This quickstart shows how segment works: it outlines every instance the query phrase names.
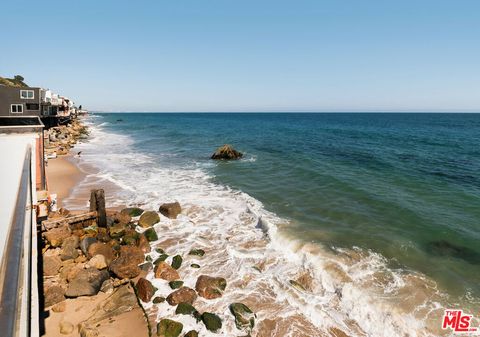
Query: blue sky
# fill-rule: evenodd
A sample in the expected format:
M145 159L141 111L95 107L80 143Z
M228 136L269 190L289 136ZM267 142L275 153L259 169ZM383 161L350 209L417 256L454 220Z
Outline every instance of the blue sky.
M22 74L30 85L48 87L73 98L89 109L108 111L480 111L480 1L456 0L398 0L260 1L241 0L99 1L84 0L80 1L4 1L0 4L2 25L0 32L0 76Z

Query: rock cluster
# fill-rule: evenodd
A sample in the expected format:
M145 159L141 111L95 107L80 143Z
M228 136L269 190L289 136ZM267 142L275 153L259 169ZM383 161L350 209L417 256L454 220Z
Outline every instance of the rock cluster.
M47 137L45 144L45 151L46 155L65 155L69 153L70 148L76 144L80 140L86 140L88 136L88 131L87 127L82 124L78 119L73 119L67 125L63 125L51 128L45 131Z

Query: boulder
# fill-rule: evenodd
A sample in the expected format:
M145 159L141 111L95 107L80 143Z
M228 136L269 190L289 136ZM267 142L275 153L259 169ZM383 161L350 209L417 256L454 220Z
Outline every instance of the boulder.
M137 243L137 247L139 247L144 253L148 253L151 251L151 247L149 243L149 241L145 235L140 235Z
M43 293L44 293L44 307L48 307L61 302L65 300L65 290L62 286L58 285L52 285L50 286L45 286Z
M162 261L156 266L155 271L155 276L156 278L160 278L168 281L172 281L180 279L180 277L177 271L168 264L166 262Z
M173 306L177 305L181 303L185 303L192 304L196 300L197 296L196 292L192 289L187 287L181 287L180 289L176 290L170 294L168 295L166 299L169 304Z
M91 296L96 295L99 291L102 285L105 280L109 279L109 273L106 271L100 271L94 268L88 268L80 271L73 280L69 283L65 296L68 297Z
M80 243L80 247L84 255L87 256L88 254L88 249L90 245L98 241L96 240L98 239L90 237L86 237L82 239Z
M144 278L140 278L137 282L136 287L137 292L137 296L144 302L149 302L153 296L156 290L154 286L153 286L151 282Z
M170 288L173 289L177 289L183 286L184 282L179 280L175 280L177 281L170 281L169 284Z
M149 242L158 240L158 237L156 232L154 228L152 227L153 228L149 228L143 233L145 237Z
M197 331L193 330L192 330L188 332L183 336L186 337L198 337L199 335Z
M92 258L96 255L103 255L105 259L107 264L110 264L115 258L115 254L113 249L109 244L98 242L96 242L91 244L88 248L88 254L87 252L88 257Z
M203 255L204 257L205 251L202 249L192 249L191 251L190 249L189 255L193 255L202 257Z
M200 314L191 304L187 303L179 303L175 311L175 314L188 315L190 315L197 319L197 321L201 320L201 316Z
M183 261L182 257L179 255L177 255L172 258L172 261L171 265L173 268L178 270L180 268Z
M120 252L120 256L116 259L111 262L109 268L117 277L121 279L126 278L133 278L139 275L141 271L138 265L144 262L144 255L141 249L137 247L133 246L121 246Z
M183 324L169 319L162 319L157 325L157 336L162 337L178 337L182 331L183 329Z
M219 331L222 327L222 322L219 316L215 314L207 312L204 312L201 317L202 322L203 322L207 329L208 330L214 332L214 333Z
M123 224L118 224L109 228L109 234L111 238L119 238L125 235L126 231L126 226Z
M165 297L155 297L152 302L155 304L157 304L165 302L166 298L165 300Z
M63 240L62 247L60 254L60 257L63 261L77 258L79 254L78 253L77 249L79 246L80 239L77 236L73 235Z
M53 276L57 274L61 266L62 266L62 262L59 256L53 255L44 255L43 258L43 275L46 276Z
M131 208L126 208L122 209L120 213L127 214L132 217L136 217L141 215L143 213L143 209L136 207L129 207Z
M119 224L121 225L125 225L131 222L132 218L131 215L125 212L124 213L120 212L116 212L113 216L114 222Z
M242 153L234 149L231 145L227 144L224 145L220 147L219 147L211 157L211 159L220 160L234 160L239 159L243 157Z
M151 227L157 223L160 222L160 218L157 212L153 211L145 211L140 217L138 223L138 225L144 228L148 228Z
M173 202L175 203L165 203L160 206L159 211L161 214L171 219L176 219L178 215L182 212L181 207L179 203L177 202Z
M204 275L201 275L197 280L195 288L199 295L207 299L213 299L221 297L222 293L225 289L227 284L225 279L220 277L212 277Z
M235 322L237 329L242 330L248 333L253 329L255 322L255 315L245 304L241 303L232 303L229 307L230 311L235 318Z
M90 260L87 264L86 266L96 268L97 270L101 270L107 268L108 266L107 260L106 259L103 255L99 254L98 254L93 257Z
M70 229L66 226L61 226L52 229L43 234L48 243L53 247L60 247L65 239L67 239L71 234Z

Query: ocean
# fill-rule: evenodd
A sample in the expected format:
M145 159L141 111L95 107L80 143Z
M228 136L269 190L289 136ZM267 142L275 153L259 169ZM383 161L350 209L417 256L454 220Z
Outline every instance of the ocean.
M439 327L444 308L458 308L477 315L480 311L480 114L327 113L171 113L94 113L85 119L91 130L90 140L77 146L83 163L97 169L84 180L84 186L98 186L107 182L118 187L118 192L107 197L109 205L140 205L146 209L157 209L161 203L178 200L184 208L184 215L177 221L163 220L157 231L160 237L158 245L168 244L169 249L186 253L193 246L206 248L212 254L203 261L202 272L221 274L228 279L230 293L212 303L199 303L225 317L225 336L236 336L227 305L234 300L245 300L257 313L257 336L334 336L342 331L349 336L428 336L449 335ZM227 142L245 154L240 161L220 162L209 159L214 150ZM167 306L159 308L150 307L152 314L167 315L172 310ZM80 207L74 194L64 203L70 208ZM307 285L306 291L293 287L288 280L298 280ZM196 272L189 270L185 272L185 282L195 282ZM184 324L199 328L185 318Z

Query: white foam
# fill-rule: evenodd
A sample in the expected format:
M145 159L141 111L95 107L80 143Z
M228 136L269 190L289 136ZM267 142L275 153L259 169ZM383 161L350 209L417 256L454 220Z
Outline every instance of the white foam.
M111 203L117 205L142 205L147 209L157 209L160 203L177 200L182 204L184 214L174 221L164 217L155 227L160 238L158 244L169 238L173 244L166 249L168 254L181 254L185 259L180 271L185 285L193 288L200 273L225 277L229 285L223 297L208 301L199 298L194 305L200 310L208 310L219 314L224 323L223 336L242 336L235 326L227 305L235 301L262 299L252 308L258 315L257 322L267 319L291 319L303 317L304 323L293 325L287 335L298 336L305 332L301 324L316 328L320 335L332 327L337 327L351 336L433 336L437 333L430 331L426 324L429 314L439 307L435 291L429 292L429 297L415 304L415 308L427 308L426 312L413 312L400 308L402 290L412 286L412 282L405 278L404 272L389 270L385 259L380 255L359 249L327 251L318 246L296 240L279 228L280 223L288 228L288 222L265 209L261 202L240 191L212 183L211 177L199 165L174 169L156 166L155 159L135 151L133 140L127 136L107 132L104 128L107 124L98 119L90 122L91 140L79 146L84 161L99 168L99 173L86 179L108 180L123 190ZM202 336L220 336L207 332L202 324L187 316L174 316L174 307L161 303L158 317L174 317L183 323L186 331L196 328ZM313 277L311 291L301 291L291 286L289 282L305 272ZM155 278L150 273L148 277L158 289L156 296L166 296L171 290L166 282ZM207 253L203 258L186 255L193 247L206 249ZM409 278L419 283L425 277L409 273ZM198 263L203 267L199 270L188 267L192 263ZM260 273L252 266L264 264L264 270ZM152 259L159 255L152 252ZM256 160L252 157L245 160ZM272 336L280 336L272 332Z

